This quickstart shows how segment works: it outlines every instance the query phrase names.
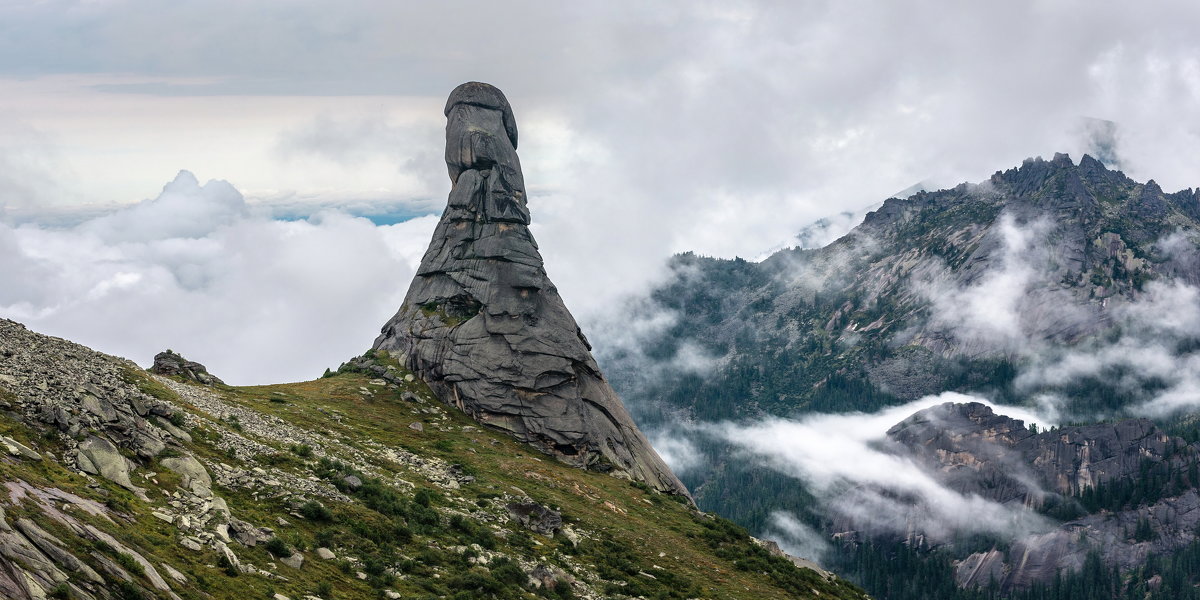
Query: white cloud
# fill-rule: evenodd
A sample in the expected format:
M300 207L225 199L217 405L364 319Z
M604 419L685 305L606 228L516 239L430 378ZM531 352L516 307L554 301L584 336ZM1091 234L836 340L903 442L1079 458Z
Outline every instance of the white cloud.
M1087 379L1098 380L1143 399L1141 403L1126 408L1133 415L1166 416L1179 411L1200 408L1200 355L1189 349L1185 343L1200 338L1200 289L1178 280L1158 280L1147 283L1143 292L1130 301L1113 306L1112 313L1122 335L1114 340L1101 339L1067 348L1051 349L1030 356L1030 362L1021 372L1015 382L1018 390L1035 390L1045 386L1060 387ZM1039 397L1039 402L1065 411L1070 399L1048 393ZM1108 414L1075 414L1075 418L1108 418Z
M621 295L643 289L667 254L685 249L718 256L757 256L821 217L865 207L917 181L978 181L1029 156L1081 150L1080 115L1117 121L1126 168L1138 179L1154 178L1170 190L1196 184L1190 150L1200 144L1199 46L1190 25L1200 16L1197 4L1179 1L1150 6L1022 0L997 6L905 0L884 6L859 0L832 3L700 2L550 4L519 1L500 10L478 1L436 4L369 2L334 9L325 3L251 4L221 0L214 3L95 3L67 10L68 3L12 4L0 9L7 36L0 36L0 113L17 114L53 135L76 178L58 178L85 202L122 202L152 194L160 172L185 165L235 181L249 198L387 196L441 202L447 187L438 160L442 101L453 86L468 79L494 82L510 96L517 114L536 230L563 296L579 314L601 310ZM445 18L487 10L489 19Z
M157 198L139 203L113 213L93 219L78 228L81 233L93 235L108 244L147 242L176 239L201 239L214 230L230 225L248 216L247 205L241 194L226 181L211 181L202 186L193 174L182 170L173 181L167 184Z
M830 544L819 532L798 520L794 515L778 510L770 515L767 529L764 536L777 542L784 551L793 556L805 558L820 563L830 548Z
M1021 329L1019 303L1027 296L1028 288L1034 281L1035 271L1025 258L1034 237L1030 232L1017 227L1012 216L1006 215L1001 218L998 231L1003 241L1004 249L999 267L987 272L979 282L962 289L932 294L934 319L947 321L951 325L956 336L989 338L1003 343L1024 337Z
M398 308L436 221L428 217L386 227L336 212L323 212L303 221L277 222L248 208L239 193L226 182L211 181L202 186L186 171L165 187L159 197L69 228L0 225L0 277L7 283L0 292L0 315L24 322L33 329L60 336L147 364L155 353L169 347L203 363L231 384L263 383L311 378L368 348L382 323Z
M984 399L950 392L872 413L812 414L796 419L771 418L746 424L727 423L698 425L696 430L731 443L750 458L768 467L801 480L821 500L823 509L869 532L919 532L941 542L958 532L984 532L1011 537L1048 528L1050 522L1022 506L1003 505L977 496L960 494L941 485L935 476L920 465L888 448L886 431L915 412L946 402L980 402L991 405ZM1045 427L1048 421L1024 408L992 405L995 412Z
M1135 301L1123 307L1118 308L1118 316L1133 328L1149 336L1164 335L1176 338L1188 336L1200 336L1200 289L1179 281L1152 281L1146 285L1144 294Z
M650 431L648 435L654 448L660 456L668 465L676 475L681 475L703 464L704 460L699 450L691 440L674 432L669 432L665 430Z
M1183 411L1193 411L1200 407L1200 355L1193 354L1179 359L1174 363L1177 370L1172 378L1170 386L1142 404L1133 408L1134 412L1153 417L1167 417Z
M953 271L943 266L931 269L914 281L914 289L932 304L929 328L953 337L969 353L998 351L1013 354L1028 354L1045 344L1041 315L1070 311L1073 302L1051 302L1048 297L1054 294L1045 256L1050 250L1047 245L1046 234L1050 224L1044 221L1018 225L1011 214L1002 214L993 235L998 239L984 241L998 246L986 268L962 283L964 271ZM1068 315L1056 314L1053 320L1060 320Z
M597 340L595 353L602 364L610 360L618 361L631 366L625 369L625 375L635 377L638 386L651 386L654 382L679 374L706 374L719 367L722 357L713 355L692 340L683 340L666 356L651 356L650 348L653 344L669 337L668 332L679 322L679 313L662 307L656 302L646 297L623 297L610 307L600 308L593 306L591 311L585 312L587 318L584 328L589 338ZM686 278L690 273L681 269L673 272Z

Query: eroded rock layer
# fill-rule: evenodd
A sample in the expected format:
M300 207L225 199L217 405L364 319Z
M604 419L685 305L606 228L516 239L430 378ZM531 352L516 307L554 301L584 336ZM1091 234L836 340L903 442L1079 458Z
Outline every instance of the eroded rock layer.
M599 470L616 470L657 489L686 494L683 486L639 431L593 359L589 344L546 274L538 248L531 234L522 172L516 152L517 132L513 112L501 91L487 84L472 82L457 87L447 100L446 161L453 186L446 209L399 312L385 326L374 347L394 353L430 384L439 397L485 424L511 432L513 436L571 464Z
M1124 572L1144 564L1150 555L1167 556L1196 541L1200 521L1200 491L1195 484L1196 463L1200 447L1168 434L1146 419L1128 419L1110 423L1063 427L1038 433L1027 428L1023 422L994 412L988 405L947 403L920 411L887 431L898 452L924 466L940 483L967 497L978 497L1014 507L1026 506L1054 519L1024 533L1017 529L1009 545L973 553L954 563L956 582L965 587L984 587L994 583L1007 590L1049 583L1066 572L1078 572L1093 553L1108 567Z

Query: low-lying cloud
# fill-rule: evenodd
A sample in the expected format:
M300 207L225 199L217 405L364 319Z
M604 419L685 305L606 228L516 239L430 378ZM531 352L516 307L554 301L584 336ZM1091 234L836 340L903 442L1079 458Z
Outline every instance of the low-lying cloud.
M775 540L785 552L793 556L806 558L815 562L821 562L831 547L829 541L819 532L801 521L792 514L784 511L777 511L770 514L767 528L763 533L769 539Z
M1200 357L1195 350L1200 337L1200 289L1188 281L1196 278L1189 270L1197 264L1197 249L1191 234L1179 230L1165 236L1155 244L1168 276L1146 283L1138 293L1108 297L1103 303L1087 298L1089 288L1064 283L1051 223L1041 220L1021 224L1009 214L1003 214L992 238L981 243L996 245L991 264L973 273L968 266L955 271L936 265L914 279L913 287L930 305L930 318L925 327L956 342L956 350L968 356L1006 356L1019 362L1022 368L1016 380L1016 391L1030 395L1034 403L1052 415L1061 413L1074 419L1102 419L1123 414L1161 416L1200 406ZM1053 390L1087 382L1108 386L1141 400L1121 411L1111 407L1085 415L1072 410L1070 398Z
M1063 275L1057 269L1056 245L1049 239L1054 225L1044 218L1020 224L1012 214L1003 213L998 221L998 226L981 241L981 248L991 246L990 262L982 267L967 265L954 271L939 263L925 267L913 280L913 289L930 304L929 329L956 341L959 351L967 355L1002 354L1014 357L1032 356L1045 351L1058 337L1084 331L1098 322L1099 314L1091 307L1082 306L1071 290L1058 284Z
M692 468L697 454L687 452L690 437L699 435L728 443L746 459L799 480L821 503L821 509L830 517L871 534L894 534L919 533L934 541L948 541L958 533L985 533L1008 538L1048 530L1054 524L1025 507L1002 504L974 495L959 493L942 485L931 471L890 447L886 430L918 411L947 402L980 402L991 405L996 412L1043 427L1054 424L1027 408L994 405L983 399L951 391L873 413L811 414L795 419L770 418L748 423L725 422L687 425L677 431L664 456L673 467ZM794 517L783 513L773 517L770 529L798 546L819 554L821 547Z
M964 342L980 342L1001 349L1011 350L1029 337L1022 322L1022 304L1027 298L1031 286L1037 282L1037 273L1028 256L1032 248L1046 227L1043 222L1027 227L1018 227L1011 215L1004 215L1000 220L998 231L1002 248L999 264L986 272L973 284L961 287L939 280L933 281L923 290L932 304L932 325L948 330L955 337Z
M1059 387L1086 380L1099 381L1143 400L1127 409L1130 414L1158 417L1200 407L1200 354L1195 351L1195 341L1200 339L1200 290L1182 281L1147 282L1143 293L1131 302L1114 307L1112 311L1121 333L1114 341L1100 340L1074 347L1034 356L1015 382L1018 389L1029 390L1045 387ZM1101 418L1111 415L1096 414L1075 416Z
M183 172L156 198L66 228L0 225L0 316L17 320L36 330L64 337L147 365L154 354L168 347L199 361L230 383L242 384L309 379L368 348L382 323L398 308L437 219L428 216L386 227L336 211L323 211L304 220L280 221L250 204L228 182L214 181L201 185L191 173Z

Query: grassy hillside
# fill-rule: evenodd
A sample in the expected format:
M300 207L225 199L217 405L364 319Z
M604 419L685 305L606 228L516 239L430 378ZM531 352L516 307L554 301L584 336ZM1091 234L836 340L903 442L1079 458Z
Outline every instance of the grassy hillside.
M54 561L65 578L47 591L51 597L270 599L277 594L296 599L313 596L328 600L388 598L862 598L865 594L845 582L795 565L761 546L732 523L696 511L685 498L660 494L623 480L562 465L439 404L418 379L395 385L351 371L308 382L256 387L206 387L126 369L128 383L175 412L151 423L176 431L176 441L150 459L129 454L134 489L63 466L85 430L68 437L8 415L0 420L0 433L42 454L40 461L14 455L0 460L0 475L13 492L3 507L8 526L26 518L49 534L83 566ZM211 497L196 492L198 475L179 465L193 455L211 475ZM33 560L0 549L0 566L12 573L37 570ZM383 356L374 359L407 381L403 368ZM10 383L6 395L13 400L23 393ZM513 512L534 514L524 525Z

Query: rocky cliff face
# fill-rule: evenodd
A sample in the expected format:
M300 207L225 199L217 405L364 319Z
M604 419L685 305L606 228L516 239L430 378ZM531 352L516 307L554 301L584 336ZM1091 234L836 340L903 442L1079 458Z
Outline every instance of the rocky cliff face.
M1195 464L1200 460L1200 447L1166 434L1148 420L1134 419L1104 424L1064 427L1035 434L1020 421L994 413L991 408L979 403L945 404L919 412L893 427L887 434L900 451L927 467L941 482L954 490L1007 504L1020 505L1068 518L1052 529L1018 538L1010 547L974 553L956 563L955 577L962 586L986 586L993 580L1004 589L1025 588L1034 583L1049 583L1062 571L1079 571L1090 552L1098 552L1106 566L1124 571L1143 564L1149 555L1167 555L1196 541L1200 517L1200 497Z
M1200 329L1174 326L1195 306L1193 287L1200 283L1200 190L1165 191L1153 181L1138 182L1086 155L1076 162L1061 153L1048 160L1032 159L977 183L886 200L849 234L820 249L785 249L760 262L681 255L673 258L674 277L651 293L647 321L672 323L633 348L608 349L600 358L617 388L647 424L692 418L703 422L852 411L871 412L949 390L971 393L1013 405L1051 397L1063 421L1082 423L1137 415L1151 401L1176 390L1176 373L1200 358ZM986 584L993 578L1012 589L1054 577L1056 569L1076 570L1098 548L1106 567L1144 565L1146 555L1194 552L1195 449L1163 431L1190 432L1194 422L1179 414L1158 422L1134 419L1036 433L979 405L918 414L890 432L894 447L930 467L950 489L1011 505L1006 514L1046 516L1046 527L990 552L941 547L933 555L955 554L960 584ZM769 526L762 515L796 506L805 483L769 466L749 464L728 447L713 444L701 449L711 461L684 475L699 504L755 527ZM889 551L929 547L917 524L928 512L919 500L899 498L899 510L876 541ZM821 497L812 521L828 535L853 530L868 536L870 525L822 522L828 498ZM1177 309L1162 309L1155 298L1165 290L1182 291ZM1138 361L1156 356L1155 348L1170 366L1155 372ZM908 524L910 535L883 539ZM895 490L865 490L892 499ZM748 502L745 489L765 490Z
M1155 464L1173 460L1177 462L1191 454L1185 441L1170 437L1147 419L1130 419L1102 424L1064 427L1038 433L1028 430L1022 421L995 414L991 408L980 403L946 404L921 411L890 429L887 435L925 463L936 467L952 488L965 493L972 493L1001 502L1017 501L1032 506L1040 505L1045 492L1074 497L1091 488L1137 479L1148 461Z
M483 83L466 83L453 90L446 104L446 161L453 186L446 209L400 310L385 326L374 348L393 353L429 383L441 401L459 408L483 424L510 432L513 436L571 464L597 470L612 470L661 490L686 495L685 488L661 460L630 417L591 356L589 344L546 274L538 248L528 228L530 221L520 163L516 153L517 129L511 108L500 90Z
M1200 191L1189 189L1167 194L1154 182L1139 183L1085 155L1077 164L1061 153L1050 160L1033 159L979 183L887 200L849 234L821 249L785 249L758 263L682 255L673 260L676 276L652 294L654 315L666 310L677 317L675 324L622 362L617 352L605 368L632 406L674 397L676 406L706 418L813 410L869 409L951 389L966 390L1009 385L1015 373L1013 365L1036 351L1078 345L1113 332L1121 310L1142 297L1149 281L1200 284ZM646 382L637 378L645 358L668 359L681 351L713 358L714 372L699 382L689 375Z

